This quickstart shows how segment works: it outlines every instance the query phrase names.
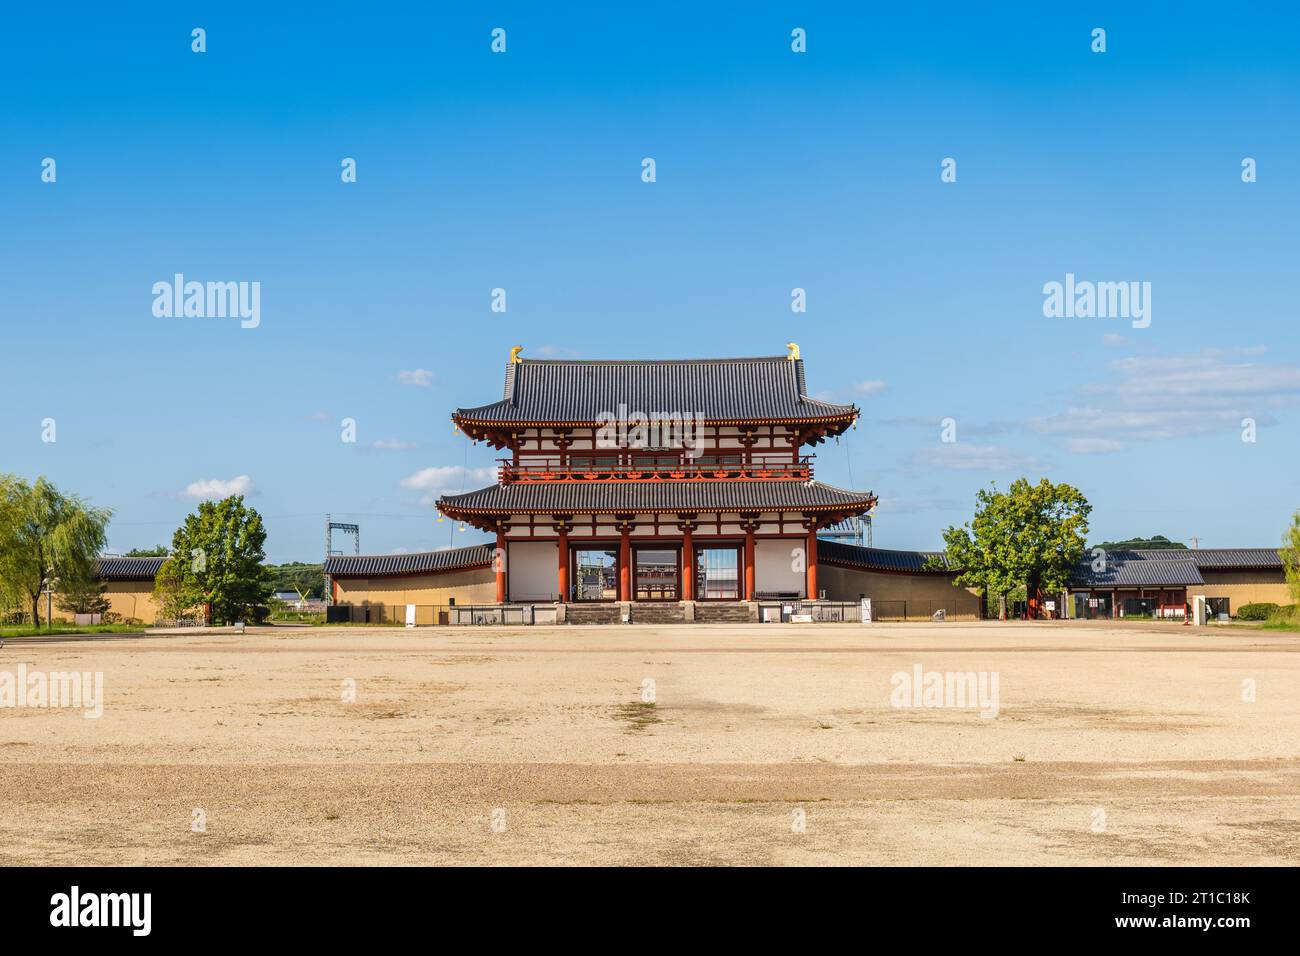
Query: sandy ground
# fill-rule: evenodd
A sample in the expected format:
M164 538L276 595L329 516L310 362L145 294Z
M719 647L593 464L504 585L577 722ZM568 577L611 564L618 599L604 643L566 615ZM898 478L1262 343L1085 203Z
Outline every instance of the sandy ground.
M10 641L0 652L0 672L102 671L105 704L98 720L72 708L0 707L0 864L340 864L1295 864L1300 861L1300 635L1159 625L950 623L926 624L377 630L281 629L236 635ZM997 674L997 716L981 716L978 707L893 707L891 677L921 671ZM641 700L653 681L654 706Z

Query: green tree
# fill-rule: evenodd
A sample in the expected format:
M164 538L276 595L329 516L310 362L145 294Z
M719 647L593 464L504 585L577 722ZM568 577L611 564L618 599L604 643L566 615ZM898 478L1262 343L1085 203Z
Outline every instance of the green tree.
M1044 478L1035 486L1023 478L1015 480L1004 494L994 485L977 492L977 510L972 520L961 527L948 527L944 532L946 565L960 570L954 585L979 588L987 599L1004 597L1021 587L1025 587L1031 616L1037 618L1043 594L1055 594L1063 590L1084 552L1091 506L1080 492L1068 484L1055 484Z
M125 557L164 557L169 554L169 550L166 546L158 545L152 548L134 548L126 552Z
M1286 579L1293 598L1300 605L1300 509L1292 515L1292 523L1283 536L1283 546L1279 551L1279 555L1283 563Z
M1172 541L1164 536L1156 535L1149 538L1135 538L1118 541L1107 541L1095 546L1107 551L1122 550L1138 550L1142 549L1155 550L1188 550L1187 546L1180 542Z
M270 596L270 577L263 565L266 534L260 513L244 505L242 496L231 496L218 502L204 501L175 533L172 543L172 556L163 565L156 580L155 593L163 607L189 609L207 606L213 620L225 623L251 618Z
M57 581L57 589L75 589L84 586L93 579L95 561L106 540L105 530L112 512L108 509L95 508L77 496L64 494L42 476L30 485L14 475L0 475L0 583L0 592L29 605L33 624L40 627L41 593L48 579Z
M75 614L106 614L111 608L111 602L106 595L106 587L92 580L69 582L61 582L55 600L56 606L62 611Z
M285 564L268 566L268 570L271 574L274 591L296 591L304 597L317 598L322 597L324 588L323 567L321 563L290 562Z
M191 618L199 609L199 592L195 589L187 589L182 578L179 561L169 560L163 563L155 577L153 595L157 609L157 620L173 622Z

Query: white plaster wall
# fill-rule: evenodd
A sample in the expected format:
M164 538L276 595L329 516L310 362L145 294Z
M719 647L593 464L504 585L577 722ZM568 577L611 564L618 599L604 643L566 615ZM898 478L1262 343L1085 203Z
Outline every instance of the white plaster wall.
M795 559L794 549L805 549L806 538L793 538L763 539L755 542L755 589L760 592L796 592L803 596L806 586L806 572L791 569ZM806 568L806 554L801 566Z
M513 541L508 544L507 567L510 600L522 601L533 600L553 600L557 590L558 546L555 542L523 542Z

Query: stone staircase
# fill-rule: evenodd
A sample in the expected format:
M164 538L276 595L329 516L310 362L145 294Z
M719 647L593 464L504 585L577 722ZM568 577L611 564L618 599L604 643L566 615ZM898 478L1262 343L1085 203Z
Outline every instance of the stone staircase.
M617 624L621 622L621 607L617 604L582 604L574 603L568 605L566 609L566 623L571 624Z
M637 624L686 624L685 611L682 605L676 602L663 602L661 603L640 603L632 605L631 614L631 622Z
M728 603L698 602L695 608L695 623L749 623L751 619L749 605L743 602Z

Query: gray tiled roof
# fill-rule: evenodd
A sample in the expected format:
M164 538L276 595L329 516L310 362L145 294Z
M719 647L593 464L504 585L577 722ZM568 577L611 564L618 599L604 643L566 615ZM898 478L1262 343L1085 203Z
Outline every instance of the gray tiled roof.
M101 557L96 560L95 577L100 580L153 580L167 557Z
M530 360L508 365L503 400L487 405L455 410L454 418L477 422L597 422L602 413L617 416L620 403L630 412L699 414L709 421L810 420L857 415L856 406L835 404L807 397L803 361L780 357L639 361Z
M464 494L445 496L438 501L438 508L448 514L471 513L542 513L551 514L663 512L727 512L797 510L842 510L864 514L876 501L870 492L847 491L815 481L769 480L767 481L668 481L650 482L616 481L528 482L492 486Z
M943 552L905 551L856 546L845 543L818 539L818 561L841 564L873 570L913 573L930 573L947 574L954 573L946 568L928 568L925 564L933 557L947 564Z
M1198 567L1202 569L1281 569L1283 564L1277 548L1225 548L1223 549L1194 549L1188 552Z
M387 575L447 571L489 565L492 559L492 548L488 543L439 551L386 555L334 556L327 559L324 565L324 574L336 577Z
M1084 587L1141 587L1184 586L1204 583L1194 556L1198 552L1171 549L1167 550L1114 550L1105 552L1104 570L1093 570L1093 555L1089 551L1071 576L1070 585Z

